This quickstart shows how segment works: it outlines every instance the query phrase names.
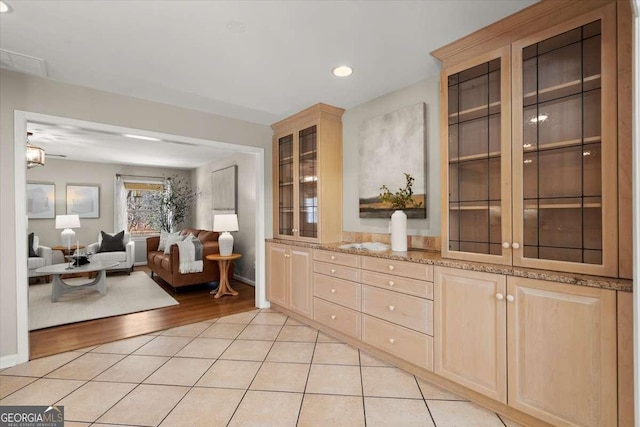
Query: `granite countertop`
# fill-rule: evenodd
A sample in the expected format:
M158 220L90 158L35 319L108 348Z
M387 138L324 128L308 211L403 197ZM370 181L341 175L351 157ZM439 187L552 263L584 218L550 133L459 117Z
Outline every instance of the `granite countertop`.
M378 251L373 251L361 249L340 249L341 246L352 242L342 242L321 244L275 239L266 239L267 242L286 244L294 246L304 247L387 259L412 262L447 267L519 277L551 281L574 285L608 289L627 292L632 292L634 282L630 280L553 271L535 269L495 264L481 263L452 259L442 258L440 251L418 250L410 250L406 252Z

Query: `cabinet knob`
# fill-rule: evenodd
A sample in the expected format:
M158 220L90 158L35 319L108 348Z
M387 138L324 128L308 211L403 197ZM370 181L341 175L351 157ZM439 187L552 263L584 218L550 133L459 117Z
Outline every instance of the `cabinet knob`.
M394 281L389 281L388 284L389 286L393 287L395 285Z
M335 293L334 294L336 293L336 289L331 289L331 293Z
M502 245L502 247L506 249L510 248L510 246L509 242L503 242Z
M502 300L504 299L504 295L500 293L497 293L496 295L496 299L501 301Z
M335 321L336 317L335 315L331 315L330 317L333 321L334 319Z
M395 306L391 305L388 306L388 307L390 311L394 311L395 310Z
M331 269L330 272L333 274L335 274L336 270L335 269Z
M330 259L333 260L337 259L334 257L336 256L331 255Z
M394 344L395 340L393 338L389 338L388 340L390 344Z
M395 267L393 265L389 265L388 268L390 271L393 271Z
M513 295L507 295L507 301L512 302L516 299L515 298Z
M293 234L294 233L298 232L298 229L292 229Z
M518 249L520 248L520 244L516 242L512 243L512 248L514 249Z
M290 254L285 254L284 257L286 258L290 258Z

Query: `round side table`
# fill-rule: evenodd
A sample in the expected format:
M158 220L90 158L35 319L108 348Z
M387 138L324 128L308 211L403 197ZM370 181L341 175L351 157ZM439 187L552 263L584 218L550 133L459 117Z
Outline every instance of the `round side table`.
M220 273L220 282L217 290L210 291L210 295L215 293L214 298L219 298L224 295L238 296L238 292L232 289L229 284L228 277L228 273L229 267L232 261L241 258L241 254L234 253L228 256L222 256L218 254L205 255L205 259L218 262Z

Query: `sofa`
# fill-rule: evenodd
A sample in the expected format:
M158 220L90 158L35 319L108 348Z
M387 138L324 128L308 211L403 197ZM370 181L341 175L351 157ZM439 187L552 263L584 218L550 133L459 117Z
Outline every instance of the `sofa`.
M199 273L193 273L181 274L179 270L180 260L179 249L177 245L172 245L168 254L158 250L160 239L159 235L147 239L147 256L148 268L150 268L152 277L156 274L169 284L176 289L180 287L217 281L220 279L220 273L218 267L217 262L211 261L205 259L206 255L219 253L218 238L219 233L207 230L201 230L190 228L186 228L180 231L180 235L187 236L190 232L202 242L203 258L203 271ZM233 264L229 272L230 277L232 277L233 271Z
M92 254L90 259L93 261L114 262L119 264L108 271L119 270L126 270L130 274L133 269L135 252L135 242L131 238L130 233L125 231L124 233L123 242L125 249L126 250L122 251L98 252L102 243L102 233L98 233L98 241L87 246L86 251ZM106 233L112 236L117 233Z

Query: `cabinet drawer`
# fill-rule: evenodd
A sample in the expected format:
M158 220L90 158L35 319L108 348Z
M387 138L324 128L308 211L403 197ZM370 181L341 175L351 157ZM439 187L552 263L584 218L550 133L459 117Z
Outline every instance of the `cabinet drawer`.
M343 253L319 250L315 250L314 255L314 260L322 261L345 266L359 268L360 266L360 256L351 254L347 254Z
M433 283L400 277L398 276L379 273L368 271L362 271L362 283L373 286L386 289L417 296L422 298L433 299Z
M360 282L360 269L327 263L318 261L314 261L314 272L324 274L333 277L335 277L356 282Z
M360 311L361 291L361 286L359 283L351 282L340 279L334 278L322 274L314 273L314 294L315 296L355 310Z
M323 300L319 298L314 298L314 320L315 320L338 331L355 338L360 339L360 313L349 309Z
M363 285L362 312L426 334L433 335L433 301L384 290L369 286Z
M362 257L362 269L374 271L412 278L420 280L433 281L433 266L429 265L404 261L388 260L388 259L369 257Z
M362 314L362 333L364 342L423 368L433 372L433 338L429 336Z

